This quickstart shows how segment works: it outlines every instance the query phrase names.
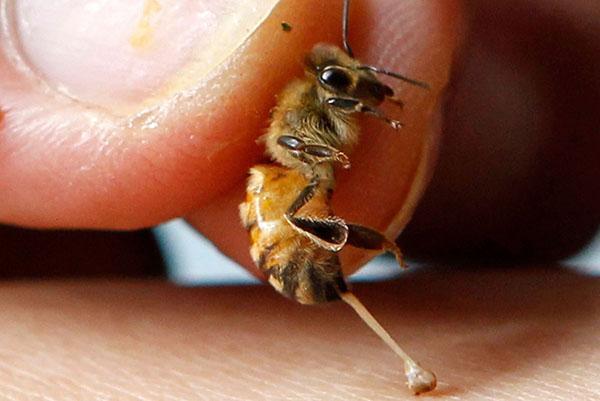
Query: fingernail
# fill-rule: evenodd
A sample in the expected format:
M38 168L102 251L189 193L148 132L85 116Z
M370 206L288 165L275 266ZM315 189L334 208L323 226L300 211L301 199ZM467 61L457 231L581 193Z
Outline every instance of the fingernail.
M7 14L8 31L14 34L13 38L0 40L12 43L17 61L51 87L73 98L117 112L128 112L194 84L225 59L250 35L269 13L277 0L227 0L166 2L162 0L98 0L90 1L68 0L16 0Z

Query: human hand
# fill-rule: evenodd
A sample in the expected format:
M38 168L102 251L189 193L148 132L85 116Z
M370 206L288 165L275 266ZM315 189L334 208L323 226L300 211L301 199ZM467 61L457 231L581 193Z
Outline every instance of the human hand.
M264 131L275 96L292 77L301 76L302 55L318 41L340 42L340 10L329 2L316 2L309 8L304 1L287 0L277 4L269 17L244 41L269 8L255 13L235 2L210 6L215 21L193 10L199 3L183 3L177 7L149 10L148 30L139 33L139 17L132 18L133 6L119 2L107 3L108 10L67 3L40 4L17 2L12 26L19 34L5 39L5 46L14 45L30 68L28 74L18 71L8 49L1 61L0 108L4 114L2 129L4 162L0 171L0 181L4 198L0 211L1 222L26 226L128 229L153 225L177 216L185 216L228 254L252 269L247 253L247 237L238 221L237 205L243 197L243 183L249 166L256 162L263 150L253 142ZM364 60L428 81L433 88L427 92L398 84L399 93L407 105L402 118L407 126L399 134L377 121L365 121L360 148L352 155L353 169L341 176L334 203L337 211L349 219L397 232L407 221L431 167L439 126L431 128L457 43L459 25L456 5L428 2L400 4L391 2L353 4L351 38L356 53ZM229 15L227 9L243 13L244 23ZM282 20L292 24L292 32L281 30ZM368 210L362 207L367 201L371 206Z

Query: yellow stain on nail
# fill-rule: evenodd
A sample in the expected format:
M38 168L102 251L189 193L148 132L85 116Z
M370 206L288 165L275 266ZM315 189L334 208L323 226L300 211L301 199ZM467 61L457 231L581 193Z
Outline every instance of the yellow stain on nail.
M140 49L140 50L148 47L152 40L155 27L151 24L153 16L161 10L161 6L158 0L145 0L145 2L142 16L137 25L129 41L133 48Z

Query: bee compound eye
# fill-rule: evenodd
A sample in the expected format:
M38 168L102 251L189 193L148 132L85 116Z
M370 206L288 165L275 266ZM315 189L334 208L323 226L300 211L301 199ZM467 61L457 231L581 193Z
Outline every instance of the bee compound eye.
M349 75L344 71L338 68L329 68L322 71L319 75L319 80L323 83L335 89L340 90L346 89L351 83L351 79Z

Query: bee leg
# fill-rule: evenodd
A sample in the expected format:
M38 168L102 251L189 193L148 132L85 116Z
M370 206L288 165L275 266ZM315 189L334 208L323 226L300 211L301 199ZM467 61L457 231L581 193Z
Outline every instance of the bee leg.
M405 106L405 104L403 100L397 97L392 97L388 98L388 100L395 104L400 108L403 109Z
M402 128L403 124L400 121L391 119L386 116L381 110L368 106L362 106L360 111L366 114L369 114L384 121L394 129L398 129Z
M327 98L325 102L329 105L340 109L347 110L360 111L360 108L363 104L358 100L350 98L332 97L331 98Z
M334 216L330 216L325 218L314 218L309 216L295 217L286 217L286 219L297 232L313 241L317 245L322 248L334 252L338 252L345 246L348 236L348 229L344 221L338 217Z
M277 144L291 151L293 155L297 157L308 164L310 164L310 157L316 158L320 164L320 162L338 162L346 169L350 167L350 162L348 157L344 153L333 147L325 145L313 144L308 144L299 138L288 135L282 135L277 138Z
M359 225L352 224L348 224L348 235L347 244L358 248L370 250L378 250L390 252L394 254L399 264L403 268L408 268L404 261L402 253L398 246L392 241L388 239L381 233L370 228Z
M332 216L322 218L307 216L296 216L296 214L315 194L319 184L319 177L314 177L308 185L304 188L300 194L288 209L284 217L295 230L314 241L318 245L326 249L337 252L345 245L348 235L348 229L344 221L338 217Z
M334 107L347 110L354 110L355 112L359 112L371 115L386 122L389 125L395 129L401 128L404 125L399 121L391 119L385 115L382 111L377 108L365 105L358 100L349 98L340 98L335 97L326 99L326 103Z

